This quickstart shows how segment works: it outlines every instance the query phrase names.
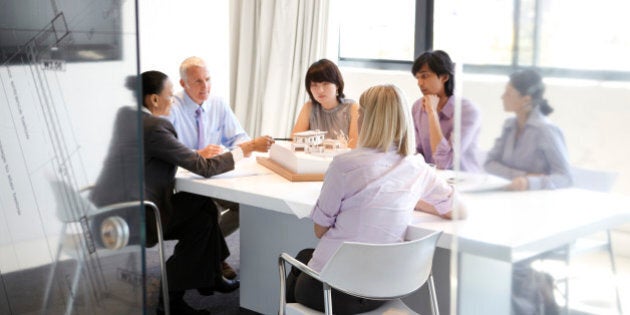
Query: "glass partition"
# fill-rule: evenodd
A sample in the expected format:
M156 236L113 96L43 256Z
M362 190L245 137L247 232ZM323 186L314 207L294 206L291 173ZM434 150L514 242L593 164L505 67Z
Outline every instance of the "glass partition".
M630 280L630 165L630 152L622 137L628 133L630 80L623 55L630 47L623 26L627 21L618 17L629 5L623 1L606 1L595 6L582 0L568 5L560 1L501 1L489 0L480 2L450 1L433 1L433 49L447 51L455 63L455 97L459 99L455 107L456 130L464 132L468 114L463 103L472 102L480 114L481 128L475 137L477 153L473 156L482 167L479 173L463 172L456 163L451 170L437 170L458 190L466 210L465 218L452 222L419 215L412 225L424 231L443 230L432 266L441 314L610 314L627 313L630 308ZM402 88L410 105L423 96L412 73L410 60L406 71L342 67L346 95L359 95L371 85L393 83ZM431 312L424 292L404 299L407 304L421 313ZM455 148L454 159L470 158L458 149L465 144L462 135L447 139ZM391 33L392 40L405 40L403 34ZM531 69L538 75L514 74ZM589 12L589 22L576 12ZM368 41L376 50L381 42ZM543 100L554 110L550 113ZM596 15L597 10L610 13Z
M0 295L0 314L108 314L141 313L145 309L144 258L141 235L144 213L138 202L115 207L117 202L138 201L141 197L141 156L137 104L132 92L124 87L126 76L137 75L138 63L137 57L136 2L132 1L9 0L0 5ZM114 177L107 188L125 187L125 195L97 199L93 188L108 174ZM117 112L123 106L133 107L133 114L123 119ZM128 163L111 163L116 156L123 156ZM123 145L126 151L121 155L119 151Z
M628 49L626 34L611 22L625 23L614 16L593 15L597 22L579 23L572 11L593 11L592 5L577 3L569 9L557 1L511 1L510 4L489 0L487 6L436 2L435 21L435 49L448 50L464 70L458 73L461 97L475 103L481 111L483 123L478 139L479 158L484 166L486 183L496 179L505 179L507 186L501 190L478 192L461 192L469 208L469 217L456 227L458 253L450 285L457 283L456 301L451 301L450 313L465 314L495 313L500 314L619 314L628 309L627 278L630 270L628 250L630 174L626 160L630 153L613 135L626 133L630 113L626 107L630 92L627 72L618 56ZM610 12L622 11L628 5L615 0L599 6ZM463 172L459 175L463 184L470 175ZM595 44L584 48L584 42L592 40ZM491 15L498 18L484 19L481 15ZM461 104L462 119L467 114Z

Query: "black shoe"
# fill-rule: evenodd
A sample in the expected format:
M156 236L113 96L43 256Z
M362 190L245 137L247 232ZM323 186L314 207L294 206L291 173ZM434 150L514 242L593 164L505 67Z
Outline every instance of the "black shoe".
M180 299L180 300L169 301L170 305L170 315L210 315L211 313L207 310L196 310L191 307L184 301ZM161 302L156 309L156 315L164 315L165 313L164 307Z
M228 293L237 290L240 286L240 281L238 280L232 280L226 279L223 277L219 277L220 280L215 283L214 290L218 292L224 293Z
M240 287L240 280L232 280L226 279L221 276L217 280L212 288L198 288L197 291L202 295L207 296L212 295L216 292L225 293L229 293L234 291Z
M236 278L237 276L236 272L227 262L223 261L221 264L222 274L226 279L232 280Z

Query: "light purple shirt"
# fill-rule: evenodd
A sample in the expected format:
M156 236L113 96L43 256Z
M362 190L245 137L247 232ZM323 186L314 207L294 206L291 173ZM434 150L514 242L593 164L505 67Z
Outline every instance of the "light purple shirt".
M337 156L332 161L326 174L320 195L311 215L312 220L317 224L326 227L330 227L320 240L308 265L315 270L320 271L333 254L344 241L351 241L373 243L394 243L403 241L406 229L411 222L412 212L420 198L432 205L443 215L452 209L453 188L435 174L434 169L428 166L419 155L402 157L393 150L385 153L366 148L358 148L350 152Z
M454 149L452 145L454 124L455 97L451 95L442 110L438 113L440 126L444 137L437 147L436 152L432 152L430 143L429 118L427 113L422 106L422 97L413 104L412 113L415 128L416 142L416 148L417 152L423 155L427 163L434 163L438 169L452 169ZM461 116L461 155L460 166L462 171L473 172L481 172L481 167L476 157L477 145L477 141L481 126L481 118L479 109L473 103L466 99L462 99Z
M520 176L526 176L528 181L528 189L532 190L543 189L552 189L568 187L572 184L568 155L562 131L540 112L536 107L530 114L520 136L517 139L518 127L516 117L509 118L505 122L501 136L496 139L494 146L488 155L484 168L490 173L509 179L513 179ZM545 174L542 176L527 176L527 174Z

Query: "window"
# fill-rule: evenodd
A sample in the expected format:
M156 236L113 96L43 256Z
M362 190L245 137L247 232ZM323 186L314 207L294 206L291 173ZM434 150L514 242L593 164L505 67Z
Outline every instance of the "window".
M538 42L539 50L536 63L542 67L594 70L623 71L630 71L630 63L626 60L630 54L630 20L626 18L630 9L630 2L626 0L607 0L599 1L595 6L592 1L578 0L566 1L548 0L543 2L538 10L539 20Z
M388 1L376 0L342 0L334 3L340 15L339 44L339 59L346 64L357 64L380 68L394 68L402 66L405 70L409 64L421 52L430 48L432 33L431 25L433 0L392 0Z
M490 64L508 66L512 63L513 29L513 17L511 13L513 9L513 1L497 0L477 0L475 1L459 1L457 7L453 7L454 3L437 2L435 10L436 16L434 28L434 47L445 50L453 55L459 51L459 55L463 58L466 64Z
M582 0L569 1L557 0L486 0L450 2L427 0L364 1L342 0L340 6L344 12L356 12L340 19L339 55L341 64L347 65L360 64L367 67L409 69L415 56L432 47L449 52L455 59L463 61L465 72L508 73L520 67L537 67L544 75L620 80L630 80L630 63L624 61L630 54L630 31L630 21L624 17L630 10L630 2L626 0L603 0L594 5L592 1ZM412 26L416 31L412 34L409 30Z
M387 2L376 0L348 0L341 3L342 12L353 12L353 8L361 8L360 13L351 15L340 31L340 40L339 47L340 55L360 59L376 59L408 61L414 57L414 27L415 19L414 12L408 8L415 8L415 0L398 0Z

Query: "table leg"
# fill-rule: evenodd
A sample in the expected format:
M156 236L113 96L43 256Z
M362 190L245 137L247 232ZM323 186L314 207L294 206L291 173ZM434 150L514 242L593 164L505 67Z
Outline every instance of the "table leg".
M459 254L459 266L458 277L459 281L458 308L458 314L511 314L512 263L496 260L465 253Z
M313 222L309 219L299 219L293 215L280 213L265 209L241 204L240 213L240 277L241 281L240 296L240 306L263 314L277 314L279 301L279 281L277 260L280 254L286 252L294 256L303 248L314 248L317 242L313 232Z

